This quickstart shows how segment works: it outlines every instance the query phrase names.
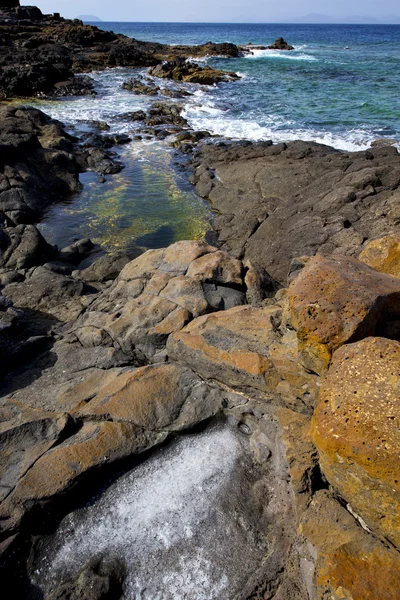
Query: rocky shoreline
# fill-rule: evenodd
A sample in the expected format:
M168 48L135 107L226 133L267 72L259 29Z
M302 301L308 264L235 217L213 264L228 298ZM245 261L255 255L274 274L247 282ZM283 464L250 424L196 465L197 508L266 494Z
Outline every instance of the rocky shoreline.
M185 597L173 579L142 581L137 573L138 596L127 594L127 565L113 547L95 551L73 568L67 563L54 583L48 571L36 576L40 555L68 514L77 514L122 475L167 453L173 463L175 446L188 437L233 435L229 446L214 449L218 468L236 447L230 486L217 488L213 505L229 534L213 557L216 572L226 574L223 583L206 563L202 574L192 569L192 597L252 600L366 600L396 600L400 595L400 485L398 480L400 349L400 154L390 146L350 154L309 142L277 144L208 140L208 133L191 131L175 103L156 102L147 114L133 116L158 137L175 134L170 143L189 157L192 184L217 212L214 224L219 244L184 241L134 257L123 254L102 257L89 266L83 261L93 248L87 239L61 251L47 244L34 225L49 204L79 190L79 173L90 168L104 175L120 168L109 150L119 141L93 131L85 141L73 137L57 122L35 109L13 106L1 108L0 166L1 250L0 342L3 353L0 412L1 460L0 546L2 582L12 598L79 599ZM95 58L100 29L44 17L46 35L67 27L72 41L82 53L82 36L92 34L83 55L87 65L108 65L114 48L129 45L138 62L166 51L118 36L111 41L103 40L105 58ZM214 546L191 521L191 537L184 530L172 542L172 556L148 549L148 564L176 564L191 547ZM197 479L186 502L200 505ZM243 563L242 543L260 552ZM213 471L201 485L204 492L218 478ZM26 36L27 23L21 22L21 39ZM199 468L190 462L190 475ZM234 557L228 567L224 555Z

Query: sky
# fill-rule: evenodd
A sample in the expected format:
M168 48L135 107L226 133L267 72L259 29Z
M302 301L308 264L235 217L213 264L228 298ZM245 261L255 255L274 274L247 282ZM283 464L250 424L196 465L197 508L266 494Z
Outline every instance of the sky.
M278 3L274 0L171 0L146 0L146 2L133 2L129 0L62 0L45 0L27 1L21 0L21 4L35 4L45 13L59 12L65 17L74 18L80 15L94 15L105 21L125 21L138 22L143 21L174 22L274 22L294 20L305 15L316 13L324 14L339 20L356 15L384 20L387 15L400 15L399 0L337 0L328 2L319 0L282 0Z

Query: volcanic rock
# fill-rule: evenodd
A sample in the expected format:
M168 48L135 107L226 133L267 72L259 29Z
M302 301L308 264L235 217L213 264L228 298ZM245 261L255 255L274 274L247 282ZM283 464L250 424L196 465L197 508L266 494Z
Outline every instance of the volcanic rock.
M357 341L371 335L378 335L381 328L385 327L385 322L390 322L400 318L400 280L395 277L377 272L354 258L335 255L328 257L317 255L309 261L291 285L288 292L292 324L297 332L300 360L305 367L322 375L329 365L333 352L345 343Z
M313 418L313 439L318 449L321 467L330 484L350 505L352 509L370 529L400 548L400 484L398 473L399 438L398 433L399 420L400 342L377 337L347 345L338 350L333 357L332 365L322 385L320 401Z
M294 50L294 47L287 43L285 39L283 37L279 37L281 38L276 39L274 43L271 45L267 46L268 49L273 50Z
M390 234L390 235L374 240L367 244L359 256L359 260L370 266L378 271L398 277L400 277L400 234Z
M353 153L339 152L329 147L307 142L295 142L274 145L270 142L248 143L234 142L200 145L194 159L195 170L192 180L199 194L209 200L218 213L213 223L222 248L242 260L250 260L254 266L261 266L277 281L285 283L292 259L306 255L338 253L357 257L367 241L386 235L398 227L399 217L400 156L395 148L388 147Z
M150 69L149 74L156 77L172 79L178 81L183 81L189 83L196 83L206 85L211 85L225 81L240 78L235 73L218 70L212 68L208 66L202 67L195 63L182 59L174 61L161 63Z

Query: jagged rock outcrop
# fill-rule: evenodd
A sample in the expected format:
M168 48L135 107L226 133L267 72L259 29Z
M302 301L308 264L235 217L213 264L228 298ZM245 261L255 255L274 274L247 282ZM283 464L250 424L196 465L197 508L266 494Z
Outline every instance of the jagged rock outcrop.
M120 171L122 166L114 160L103 146L110 147L119 141L114 139L108 144L104 144L102 137L98 136L81 145L78 139L68 134L59 122L50 118L40 110L25 106L13 105L0 107L0 209L5 217L9 219L11 225L32 223L40 218L49 204L69 197L80 190L79 173L88 170L98 171L102 173L114 173Z
M202 67L195 63L182 59L178 59L174 61L161 63L153 67L149 70L149 74L155 77L166 78L189 83L194 83L206 85L211 85L225 81L237 79L240 77L235 73L222 71L214 69L208 66Z
M5 7L0 14L0 36L2 40L0 47L0 98L39 96L58 96L88 94L94 93L89 78L76 77L75 74L111 67L126 66L134 67L143 66L154 66L164 60L173 60L180 57L215 55L238 56L238 48L232 44L217 44L209 43L199 46L170 46L149 42L143 42L118 34L102 30L94 26L85 25L79 20L66 20L57 15L43 15L37 7L25 7L9 8Z
M282 37L278 37L272 45L267 46L268 49L273 50L294 50L294 47L287 43L287 41Z

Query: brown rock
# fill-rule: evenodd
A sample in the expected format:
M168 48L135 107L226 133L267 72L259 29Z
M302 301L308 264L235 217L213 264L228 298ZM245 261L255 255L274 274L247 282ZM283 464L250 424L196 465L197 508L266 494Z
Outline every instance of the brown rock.
M321 375L328 368L333 352L345 343L359 340L370 335L375 335L379 327L387 321L392 321L400 318L400 281L395 277L380 273L353 258L336 255L325 257L317 255L309 261L289 288L289 300L292 317L292 324L297 331L300 360L305 367Z
M234 388L259 390L272 393L280 379L273 363L269 357L268 348L278 337L276 330L280 317L280 309L270 307L259 309L246 306L240 306L229 310L199 317L179 332L174 333L168 340L167 349L169 356L196 370L201 376L207 379L216 380Z
M66 425L68 420L66 415L56 415L33 410L15 404L11 404L6 407L2 407L2 417L6 411L11 419L0 424L0 432L1 455L0 462L0 498L1 502L12 491L17 483L33 465L37 459L52 447L59 439Z
M325 491L318 491L314 497L307 512L304 516L300 529L308 544L311 542L317 551L317 556L314 573L314 580L317 590L317 597L332 600L397 600L400 596L400 558L398 552L389 548L364 531L356 522L349 512Z
M399 387L400 383L400 343L382 338L369 338L360 342L343 347L334 354L332 365L322 386L320 402L313 417L313 439L319 451L321 467L328 481L351 506L354 511L367 523L368 527L400 548L400 481L398 465L400 449L399 427L400 401Z
M244 270L242 262L229 256L225 252L217 251L201 257L193 261L190 265L186 274L189 277L202 281L212 281L223 284L228 283L240 286L244 284L243 278Z
M221 252L203 242L193 241L176 242L165 249L148 251L126 265L112 286L100 296L70 328L71 333L83 346L104 345L121 349L126 356L143 364L144 360L158 362L165 359L165 346L168 335L179 330L193 318L215 309L226 308L245 303L245 294L237 289L243 282L242 275L243 267L241 262L231 258L227 253Z
M128 423L115 423L109 422L89 423L84 424L76 434L41 456L18 483L14 490L0 506L0 515L4 529L17 525L24 514L37 502L50 499L67 490L83 476L98 467L135 453L143 451L164 438L166 434L148 434Z
M400 234L390 234L390 235L371 241L363 250L359 256L359 260L370 266L378 271L399 277L400 277Z
M196 407L191 422L192 426L202 419L212 416L220 407L221 399L217 390L209 386L193 373L187 369L178 365L166 364L165 365L144 367L137 369L113 369L102 372L94 372L77 384L73 385L58 397L58 406L63 409L69 409L74 416L86 419L110 419L114 422L127 422L147 430L176 429L187 423L187 418L192 406Z
M279 421L282 433L282 439L286 448L286 458L290 472L291 487L295 495L298 519L309 504L313 491L313 481L317 466L317 452L311 438L311 425L309 415L304 415L289 409L280 407L274 410L274 414Z

